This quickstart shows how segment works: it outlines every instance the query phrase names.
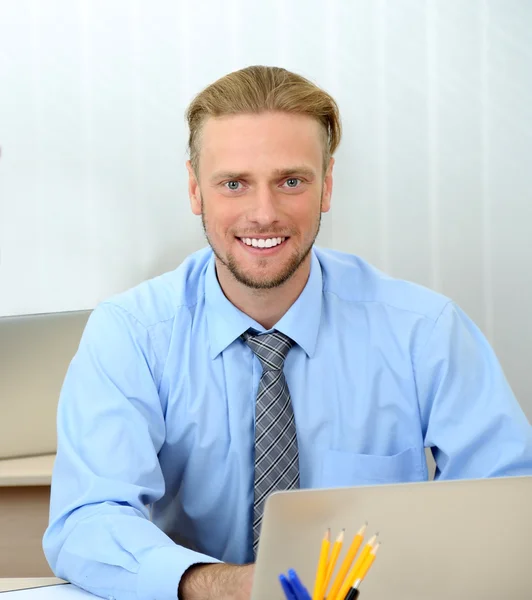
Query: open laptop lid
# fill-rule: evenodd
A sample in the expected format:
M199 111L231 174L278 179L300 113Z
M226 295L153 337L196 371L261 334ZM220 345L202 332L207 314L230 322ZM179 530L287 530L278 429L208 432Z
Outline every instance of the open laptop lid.
M275 600L284 598L278 579L279 574L294 567L311 594L323 535L330 526L333 540L343 527L346 531L345 543L337 563L340 564L356 531L367 521L368 525L365 542L377 531L382 545L375 562L360 590L363 600L473 600L502 599L523 600L532 598L532 476L490 479L426 482L316 490L302 490L274 493L267 499L257 558L252 600Z
M91 311L69 312L0 317L0 459L56 453L56 410L62 384L69 364L77 350L82 333Z

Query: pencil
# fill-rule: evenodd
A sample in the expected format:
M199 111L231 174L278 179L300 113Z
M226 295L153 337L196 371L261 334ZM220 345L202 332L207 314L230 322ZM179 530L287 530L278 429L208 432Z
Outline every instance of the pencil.
M333 572L344 541L345 530L343 528L337 537L333 546L330 559L328 562L327 569L322 586L320 594L320 600L324 598Z
M312 600L324 600L320 596L323 582L326 572L330 542L330 529L327 529L322 541L319 559L317 567Z
M377 543L367 556L362 566L356 576L356 579L353 585L345 597L345 600L355 600L358 598L359 594L358 590L361 583L363 581L375 559L377 553L381 543Z
M344 600L348 592L355 582L358 572L373 548L378 534L377 534L370 538L364 547L344 582L339 593L336 597L336 600Z
M368 524L366 522L359 530L354 537L346 555L334 580L327 598L330 600L335 600L338 593L341 588L345 578L363 541L365 532Z

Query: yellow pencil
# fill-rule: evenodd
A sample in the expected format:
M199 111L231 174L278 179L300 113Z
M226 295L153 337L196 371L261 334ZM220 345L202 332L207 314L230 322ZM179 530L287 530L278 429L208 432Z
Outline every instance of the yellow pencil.
M352 600L358 597L358 590L362 581L363 581L375 559L375 557L380 546L380 543L377 543L367 556L363 564L360 569L356 575L355 581L353 585L347 594L344 600Z
M367 522L359 530L354 537L346 555L334 580L327 598L330 600L335 600L338 593L361 545L363 541L365 532L367 528Z
M331 556L328 562L326 572L322 586L320 594L320 600L322 600L325 596L327 588L333 572L344 541L345 530L342 530L336 539L331 552Z
M366 576L374 561L379 548L381 544L380 542L377 542L366 558L360 569L356 574L355 581L352 587L357 588Z
M321 591L324 578L326 573L329 549L330 545L330 528L326 532L322 541L320 554L316 572L316 575L312 600L323 600L319 595Z
M336 597L336 600L344 600L351 587L352 587L356 579L357 573L370 553L374 546L378 533L370 539L364 547L344 582L339 593Z

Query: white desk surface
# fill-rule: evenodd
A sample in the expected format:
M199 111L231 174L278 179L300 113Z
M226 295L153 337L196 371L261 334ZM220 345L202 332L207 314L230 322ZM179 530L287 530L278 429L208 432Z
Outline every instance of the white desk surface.
M60 582L59 584L50 578L48 585L42 585L39 587L35 587L13 590L2 592L1 596L2 600L35 600L96 600L98 597L87 592L73 585Z
M51 577L45 578L0 578L0 592L4 592L9 591L25 589L40 587L65 583L62 579Z

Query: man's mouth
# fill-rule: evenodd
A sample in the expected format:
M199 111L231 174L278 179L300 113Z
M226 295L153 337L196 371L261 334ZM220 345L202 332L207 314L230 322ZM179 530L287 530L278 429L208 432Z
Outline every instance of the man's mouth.
M273 248L278 246L284 243L288 238L286 237L267 237L269 238L238 237L241 243L249 247L260 249L264 249Z

